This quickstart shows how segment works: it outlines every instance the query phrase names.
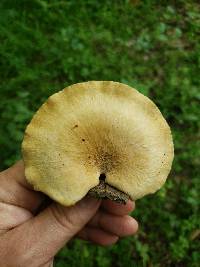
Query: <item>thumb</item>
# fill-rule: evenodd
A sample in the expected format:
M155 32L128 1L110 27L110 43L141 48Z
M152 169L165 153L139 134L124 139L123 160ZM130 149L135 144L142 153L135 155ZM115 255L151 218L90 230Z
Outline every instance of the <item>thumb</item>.
M99 200L88 197L87 196L75 205L71 207L64 207L56 203L51 204L51 205L35 217L20 226L16 229L15 234L18 235L18 240L20 240L20 245L17 251L20 255L26 254L24 258L29 262L36 263L32 266L36 266L42 264L53 258L60 248L62 248L65 244L67 242L82 229L87 222L93 217L97 210L99 206L101 201ZM29 248L25 252L23 248Z

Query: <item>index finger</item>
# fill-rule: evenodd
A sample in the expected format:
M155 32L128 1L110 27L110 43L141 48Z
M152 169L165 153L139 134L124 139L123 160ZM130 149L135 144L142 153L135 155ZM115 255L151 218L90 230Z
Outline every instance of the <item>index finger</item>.
M1 172L1 175L4 176L8 177L8 179L13 180L15 180L18 184L27 189L32 190L33 190L32 186L28 183L25 177L24 168L24 164L22 160L21 160L17 162L12 166L5 170Z
M27 209L32 212L35 212L41 204L45 198L45 195L39 192L33 191L32 187L27 182L25 177L23 161L19 161L11 167L4 171L0 172L0 203L2 200L2 202L21 207Z
M103 200L101 206L104 210L115 215L121 216L129 214L129 213L135 209L135 202L128 200L128 201L125 205L123 204L116 203L110 200Z

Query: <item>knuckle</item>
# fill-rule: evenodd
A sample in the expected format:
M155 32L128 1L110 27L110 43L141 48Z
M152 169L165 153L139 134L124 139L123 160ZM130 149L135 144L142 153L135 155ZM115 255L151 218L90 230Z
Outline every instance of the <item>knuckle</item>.
M66 213L65 212L62 208L63 207L56 206L52 206L51 208L51 212L54 219L55 220L57 225L58 225L66 231L66 230L70 230L69 231L73 229L75 224L73 219L71 215L70 217L70 214Z

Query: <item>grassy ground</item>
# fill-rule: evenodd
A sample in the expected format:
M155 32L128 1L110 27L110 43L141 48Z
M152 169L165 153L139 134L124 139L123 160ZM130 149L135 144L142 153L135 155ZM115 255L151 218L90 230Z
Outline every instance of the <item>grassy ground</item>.
M0 168L4 168L20 157L20 147L25 126L41 103L51 94L72 83L90 80L111 80L123 82L135 87L144 94L150 97L159 107L171 126L175 144L175 158L172 172L165 186L156 194L137 201L137 210L133 213L140 223L140 230L137 236L124 239L114 246L107 248L103 248L80 241L73 241L56 256L56 267L70 266L105 267L141 267L161 267L166 266L187 267L198 267L200 262L200 246L198 241L199 237L200 221L198 214L200 185L199 168L200 159L199 128L200 108L199 104L200 96L200 1L185 0L169 1L153 0L136 1L120 0L116 1L74 0L1 0L0 5L0 80Z

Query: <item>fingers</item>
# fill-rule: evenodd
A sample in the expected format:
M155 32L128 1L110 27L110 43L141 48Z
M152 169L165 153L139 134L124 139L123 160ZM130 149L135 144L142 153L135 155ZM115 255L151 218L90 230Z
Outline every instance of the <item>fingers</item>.
M103 200L101 206L104 210L115 215L120 215L118 216L126 215L135 209L135 202L129 200L125 205L114 202L110 200Z
M16 228L8 232L5 242L9 242L9 234L11 235L12 243L17 240L20 240L19 246L15 247L13 252L12 250L13 258L20 258L24 265L22 266L27 266L31 261L33 266L39 266L51 259L58 251L61 248L75 235L82 229L96 212L100 205L100 201L95 199L89 198L85 198L78 202L75 206L69 207L64 207L55 203L51 205L35 217ZM28 248L25 253L23 248Z
M18 207L8 204L4 203L0 203L0 234L1 234L23 223L29 219L33 216L30 212L20 207Z
M45 198L44 194L37 192L33 191L26 181L24 171L24 166L22 161L20 161L8 169L0 173L0 201L6 203L24 208L34 213L38 208L41 204Z
M116 235L120 237L131 235L137 232L138 228L138 224L136 220L130 216L126 215L122 216L118 216L104 212L99 210L98 212L91 220L88 224L91 228L91 226L93 227L100 228L112 234Z
M4 174L18 182L20 185L28 189L32 189L31 185L29 184L28 183L25 178L24 168L24 164L22 160L21 160L17 162L12 166L6 170L5 170L1 173Z
M77 235L77 237L78 237L85 240L93 242L100 245L105 246L111 245L117 242L119 238L118 236L110 233L108 233L101 229L97 228L90 227L86 227L80 231Z
M131 213L135 207L135 203L129 200L126 205L119 204L109 200L103 200L101 204L101 210L99 210L87 225L87 226L78 233L78 237L104 246L111 245L117 242L120 237L131 235L137 232L138 228L138 224L136 220L126 214Z

